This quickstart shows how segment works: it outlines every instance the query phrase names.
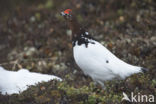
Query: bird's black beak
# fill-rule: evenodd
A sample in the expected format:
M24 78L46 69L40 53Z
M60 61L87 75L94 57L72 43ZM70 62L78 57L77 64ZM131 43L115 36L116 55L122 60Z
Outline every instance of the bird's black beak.
M67 15L63 12L60 13L62 17L63 16Z
M65 18L65 19L70 21L71 19L72 21L72 16L71 12L69 13L65 13L64 11L59 14Z
M71 14L67 14L63 12L60 13L62 17L63 16L66 20L71 20L72 19L72 15Z

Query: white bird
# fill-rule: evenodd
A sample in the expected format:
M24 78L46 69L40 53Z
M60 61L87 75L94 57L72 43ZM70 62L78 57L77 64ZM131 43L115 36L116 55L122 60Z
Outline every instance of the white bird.
M21 69L18 71L9 71L0 66L0 91L3 95L8 94L8 95L15 94L15 93L18 94L21 92L22 92L27 89L30 85L35 85L40 82L45 81L45 82L55 79L61 81L61 78L58 77L53 75L42 74L33 72L30 72L26 69Z
M84 30L86 29L81 28L76 19L71 9L64 10L66 11L61 12L61 14L67 21L69 26L72 31L72 38L73 50L74 58L76 62L77 65L82 69L85 74L90 76L94 81L100 83L103 87L104 85L104 81L113 79L114 78L124 78L131 75L132 74L137 73L148 70L146 69L141 67L130 65L123 61L118 58L113 54L106 48L97 41L92 38L89 33Z

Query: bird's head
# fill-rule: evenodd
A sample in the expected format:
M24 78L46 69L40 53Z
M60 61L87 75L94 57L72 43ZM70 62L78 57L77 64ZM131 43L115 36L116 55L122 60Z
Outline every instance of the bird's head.
M65 11L61 12L61 15L67 20L72 20L72 10L70 9L66 9Z
M77 34L78 36L82 30L81 28L80 27L80 26L76 18L75 13L73 13L71 9L66 9L65 11L61 12L61 15L65 18L70 29L71 31L72 29L72 39L76 37L77 37ZM80 28L81 30L80 32Z

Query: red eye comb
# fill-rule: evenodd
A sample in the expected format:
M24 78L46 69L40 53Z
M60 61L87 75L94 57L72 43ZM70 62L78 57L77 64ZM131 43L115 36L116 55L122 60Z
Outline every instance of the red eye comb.
M66 14L68 14L73 11L71 9L67 9L63 12Z

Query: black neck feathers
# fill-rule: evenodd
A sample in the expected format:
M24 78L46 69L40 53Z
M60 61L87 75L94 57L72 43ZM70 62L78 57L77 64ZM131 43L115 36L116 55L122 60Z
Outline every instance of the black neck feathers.
M89 43L94 44L93 40L94 40L88 32L85 32L85 30L80 28L79 32L77 33L79 34L75 34L75 36L73 32L72 39L72 43L73 47L76 45L80 45L85 44L85 45L87 48Z

